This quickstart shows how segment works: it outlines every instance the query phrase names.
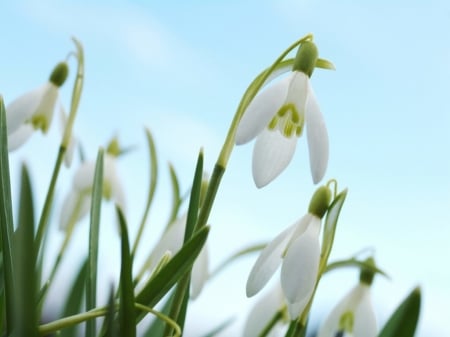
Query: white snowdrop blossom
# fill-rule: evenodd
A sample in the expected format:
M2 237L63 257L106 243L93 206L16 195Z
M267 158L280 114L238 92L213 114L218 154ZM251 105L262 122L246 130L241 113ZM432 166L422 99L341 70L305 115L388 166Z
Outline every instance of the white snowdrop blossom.
M68 65L64 62L60 62L54 69L50 77L48 82L33 90L26 93L10 103L6 108L8 135L8 150L13 151L25 143L30 137L34 130L40 129L43 133L47 132L51 124L56 103L58 99L59 89L66 80L68 73Z
M149 259L150 263L149 270L153 270L155 268L166 252L170 252L173 256L183 247L184 236L186 228L187 213L172 223L163 234L161 238L153 250ZM193 299L197 298L201 291L209 276L209 262L207 245L205 244L201 250L193 265L191 277L191 296Z
M92 198L92 193L95 171L96 162L90 161L82 164L76 172L72 183L72 187L63 204L60 216L60 229L66 229L77 222L89 212ZM104 157L103 186L103 198L107 200L111 200L125 212L125 198L122 186L117 173L116 164L116 156L106 153Z
M262 331L266 328L267 325L280 311L283 315L283 311L286 305L281 287L279 282L277 282L274 287L255 304L251 310L247 318L244 329L243 337L256 337L260 336ZM270 337L279 337L284 336L287 330L287 325L282 323L288 323L281 318L271 329L269 333L265 336Z
M247 296L251 297L260 291L270 279L281 264L281 285L288 307L290 317L293 321L302 313L313 293L316 284L320 258L320 249L319 236L322 219L326 212L331 198L331 193L328 187L322 186L316 191L311 200L307 214L280 234L264 248L252 269L248 278L246 288Z
M359 284L352 289L346 295L336 306L325 320L319 330L318 337L332 337L341 336L364 337L377 337L377 323L371 298L370 287L375 273L367 269L363 268L361 272ZM367 261L373 262L372 257Z
M244 144L256 138L253 154L252 172L255 183L258 188L265 186L278 176L289 164L294 154L298 138L302 135L304 127L306 126L311 172L314 183L320 182L324 175L328 164L328 135L324 120L309 80L316 63L318 52L314 43L308 41L301 44L295 60L292 72L286 77L271 85L258 93L248 106L239 123L236 133L235 141L237 145Z

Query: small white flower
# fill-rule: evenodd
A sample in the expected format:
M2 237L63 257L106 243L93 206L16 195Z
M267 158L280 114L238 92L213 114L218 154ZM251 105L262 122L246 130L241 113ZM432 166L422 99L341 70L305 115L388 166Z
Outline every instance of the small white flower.
M284 296L279 281L277 284L254 305L248 316L244 329L243 337L258 337L266 326L281 309L282 311L285 306ZM269 337L280 337L285 335L287 328L287 326L281 318L274 326L266 336Z
M377 336L377 328L376 319L372 303L370 292L370 285L361 282L350 291L336 306L324 322L319 331L318 337L331 337L342 336L365 337L373 337Z
M77 222L89 212L90 208L95 171L96 162L90 161L82 164L77 171L74 177L71 190L63 204L60 216L60 228L65 229ZM116 167L116 157L106 153L104 157L103 188L103 198L113 201L125 212L125 199L122 185L118 177Z
M295 223L280 234L270 243L264 249L261 253L251 271L247 282L246 291L248 297L253 296L263 288L281 264L281 286L288 305L288 309L291 319L298 317L304 310L314 291L317 280L320 257L320 249L319 236L322 219L326 212L331 198L331 193L328 187L322 186L315 191L310 203L308 213Z
M185 214L169 226L153 250L149 260L151 264L148 269L151 270L156 267L157 264L168 250L174 255L182 248L183 244L185 231L186 227L187 215ZM201 291L209 276L209 263L207 245L205 244L201 250L193 265L191 276L191 296L193 299L197 298Z
M307 132L311 172L314 183L318 183L324 176L328 161L328 136L323 117L311 86L309 78L314 68L317 57L317 50L312 41L302 44L297 55L297 62L308 57L308 62L302 62L299 66L295 65L290 75L273 84L255 96L248 106L238 126L235 139L237 145L244 144L257 137L253 153L253 163L252 168L254 181L257 187L262 187L268 184L284 170L291 160L295 151L297 140L302 134L305 124Z
M68 71L67 63L59 63L53 71L48 82L41 86L19 97L7 106L6 110L8 133L8 150L13 151L25 143L36 129L40 129L43 133L47 132L51 124L54 110L58 97L59 88L64 82L67 77Z

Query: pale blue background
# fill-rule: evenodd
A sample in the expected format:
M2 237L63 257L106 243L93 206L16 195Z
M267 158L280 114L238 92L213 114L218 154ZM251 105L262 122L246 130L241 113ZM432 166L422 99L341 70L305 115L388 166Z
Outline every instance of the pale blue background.
M1 3L0 91L7 103L22 93L44 83L54 65L74 49L69 37L74 34L84 43L86 58L86 83L75 131L85 146L90 159L95 158L96 149L117 133L124 145L138 145L137 150L122 159L119 164L128 197L128 216L133 231L140 218L145 200L148 168L143 125L149 126L155 136L160 160L161 180L145 243L141 248L141 258L157 238L166 217L170 195L166 164L170 160L178 171L184 191L189 187L198 149L204 146L207 170L211 170L240 97L249 82L295 40L309 32L313 33L321 56L334 62L337 72L316 70L312 82L328 126L330 138L330 161L326 178L338 178L340 188L349 187L349 192L339 226L332 258L345 258L366 247L373 247L379 266L389 273L391 280L377 278L373 290L380 325L404 296L418 283L422 286L424 298L419 337L449 336L448 312L450 275L448 270L450 207L450 5L449 1L199 1L45 1ZM209 243L212 267L233 251L249 243L268 240L305 213L313 187L310 177L305 139L301 137L293 162L275 182L260 191L255 188L251 176L251 144L235 148L210 220L213 226ZM239 328L252 301L245 298L244 284L254 258L249 257L235 264L207 286L192 308L189 334L196 337L230 316L237 316L235 330ZM36 207L41 208L60 134L56 117L49 138L35 135L32 141L11 156L13 171L24 158L30 166L37 192ZM313 313L317 317L328 310L356 281L357 272L350 270L324 276ZM118 237L108 220L109 207L105 209L101 255L104 275L116 275ZM76 162L69 172L63 169L53 225L57 226L58 208L76 168ZM76 244L70 248L74 257L85 247L86 222L76 233ZM68 106L74 71L73 59L70 81L62 90L62 102ZM62 234L57 233L49 240L51 249L57 249ZM54 295L63 289L64 275L59 275L61 289L52 290ZM75 268L73 263L65 263L67 272ZM17 173L13 172L13 182L17 186ZM231 328L223 336L234 335ZM104 276L105 285L111 276Z

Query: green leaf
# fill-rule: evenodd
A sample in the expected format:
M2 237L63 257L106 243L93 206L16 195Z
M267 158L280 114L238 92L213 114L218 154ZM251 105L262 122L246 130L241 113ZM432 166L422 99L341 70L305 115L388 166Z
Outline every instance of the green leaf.
M142 236L145 226L149 212L151 206L153 201L156 188L157 184L158 172L158 165L157 158L156 149L152 135L149 129L146 128L145 130L149 152L150 162L150 176L149 187L146 205L144 211L132 250L132 256L136 255L136 251Z
M315 67L325 69L332 70L336 70L335 66L334 65L331 61L326 60L326 59L319 58L316 60L316 64Z
M365 261L361 261L354 258L349 259L336 261L335 261L331 263L327 264L326 269L325 267L324 273L326 273L331 271L337 269L348 267L356 267L360 269L363 268L368 269L374 273L377 273L389 278L389 277L384 271L373 265Z
M37 328L38 324L37 305L36 301L37 297L36 261L34 245L34 212L33 201L30 178L26 166L24 164L21 171L21 183L19 207L18 227L15 234L14 249L14 259L15 265L14 272L16 284L15 291L15 325L14 336L37 336L38 332Z
M416 329L419 318L421 302L421 292L420 287L416 287L404 300L397 308L382 329L378 336L379 337L413 337Z
M120 208L117 206L117 214L118 214L121 232L121 261L120 284L120 295L119 318L119 336L136 337L136 316L134 292L134 288L132 279L132 258L130 252L129 242L126 221Z
M197 230L196 226L198 217L201 190L203 174L203 152L200 151L197 162L190 197L185 230L184 239L184 244L191 238L193 233ZM174 298L169 316L177 323L182 331L184 328L185 318L187 311L187 307L189 298L190 278L190 271L189 269L179 281L176 288ZM168 325L165 334L169 336L173 334L173 327Z
M167 228L174 222L177 217L179 209L181 205L182 201L182 199L180 191L179 181L173 165L169 163L169 170L171 182L172 190L172 207L166 227Z
M5 288L6 317L7 335L10 335L13 328L14 312L14 306L15 302L14 295L14 288L15 282L13 274L14 269L13 262L12 242L13 232L13 224L10 179L7 135L6 114L2 97L0 95L0 190L0 218L1 246L3 258L3 273Z
M96 307L97 287L97 274L99 235L100 216L103 191L103 164L104 150L100 148L96 162L93 186L91 206L90 219L89 244L87 276L86 281L86 310L90 310ZM94 337L96 334L96 319L86 321L86 337Z
M210 279L214 277L218 274L230 264L239 258L249 254L255 253L260 251L266 247L267 243L262 243L264 244L257 244L249 246L240 250L233 254L222 262L210 275L209 278Z
M188 241L160 271L160 272L150 279L141 291L136 297L136 302L151 307L155 306L168 292L179 279L190 269L205 243L208 236L210 227L209 226L205 226L195 233L192 238Z
M107 337L117 337L118 335L116 322L115 317L115 313L116 309L115 306L115 302L114 287L111 287L107 309L107 313L105 317L104 324L105 330L106 330L104 334L100 334L100 336Z
M324 224L323 237L320 262L319 269L319 273L322 274L326 266L333 245L335 233L339 216L341 210L347 194L347 189L338 194L333 201L329 208L327 212L326 217Z
M61 317L67 317L79 313L81 309L83 297L86 285L86 280L88 264L88 260L86 259L81 266L73 283L69 292ZM77 326L72 326L65 329L61 330L61 337L77 337Z

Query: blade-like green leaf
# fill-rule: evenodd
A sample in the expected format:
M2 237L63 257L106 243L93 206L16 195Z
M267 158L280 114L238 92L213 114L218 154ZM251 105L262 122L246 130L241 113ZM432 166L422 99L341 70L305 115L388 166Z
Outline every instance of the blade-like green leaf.
M156 149L152 135L149 129L145 128L145 130L149 152L150 162L150 174L149 187L146 205L144 211L140 224L132 250L132 256L136 255L136 251L142 236L145 226L150 208L152 204L157 184L158 172L158 166Z
M117 337L118 335L117 326L115 318L115 314L116 310L115 306L115 302L114 287L111 287L107 309L107 313L105 317L104 324L105 332L104 334L100 334L100 336L107 337Z
M261 244L256 244L242 249L233 254L222 262L210 275L209 278L210 279L214 277L218 274L230 264L237 259L246 255L261 251L263 249L264 249L267 244L268 243L265 243Z
M72 285L64 307L61 317L65 317L73 315L79 313L81 309L84 294L86 285L86 280L88 264L87 258L83 264L82 264L78 273ZM61 337L77 337L77 326L73 326L65 329L61 330Z
M103 166L104 150L100 148L96 162L93 186L91 206L90 219L89 244L88 257L88 263L86 283L86 310L90 310L96 307L97 285L97 272L98 256L99 232L101 205L103 190ZM94 337L96 334L96 319L86 321L86 337Z
M421 302L421 294L420 287L416 287L404 300L397 308L382 329L378 336L379 337L413 337L416 329L419 318Z
M136 316L134 292L134 288L132 279L132 259L130 251L127 227L126 221L120 208L117 206L117 211L121 232L121 261L120 284L120 295L119 318L119 336L136 337Z
M390 278L389 277L384 271L373 265L365 261L361 261L354 258L349 259L336 261L335 261L331 263L327 264L326 269L325 267L324 273L326 273L333 270L341 268L350 267L364 268L369 270L373 272L373 273L377 273L386 277L386 278Z
M331 61L325 60L327 59L318 58L316 61L315 67L325 69L332 70L336 70L335 66L334 65Z
M8 155L6 115L5 109L2 96L0 96L0 191L0 220L1 246L3 258L3 274L5 287L6 319L7 335L10 335L13 328L14 304L15 304L14 295L14 288L15 282L13 272L14 268L13 263L12 240L13 234L13 223L9 166L9 159Z
M169 170L171 182L172 190L172 207L166 227L167 228L174 222L178 214L178 212L182 202L182 199L180 191L179 181L173 165L169 163Z
M197 220L198 216L203 173L203 151L200 151L197 162L190 197L184 237L184 244L191 238L196 229ZM174 298L169 316L177 323L182 331L184 328L185 318L187 311L187 307L189 298L190 278L190 269L179 281L176 288ZM173 327L168 325L165 334L171 336L173 333Z
M347 194L347 189L346 189L337 195L328 209L324 223L323 238L319 271L320 275L324 271L331 251L334 239L337 224L339 216L341 210Z
M198 231L193 236L167 264L162 268L160 272L150 279L141 291L136 298L136 302L152 307L156 305L181 277L190 269L201 250L209 234L209 226L205 226Z
M14 247L14 259L15 265L14 272L16 284L15 289L15 336L37 336L38 332L37 328L38 324L36 300L37 285L36 272L36 261L34 245L34 211L31 184L27 168L23 164L21 172L21 183L19 207L18 227L15 234Z

